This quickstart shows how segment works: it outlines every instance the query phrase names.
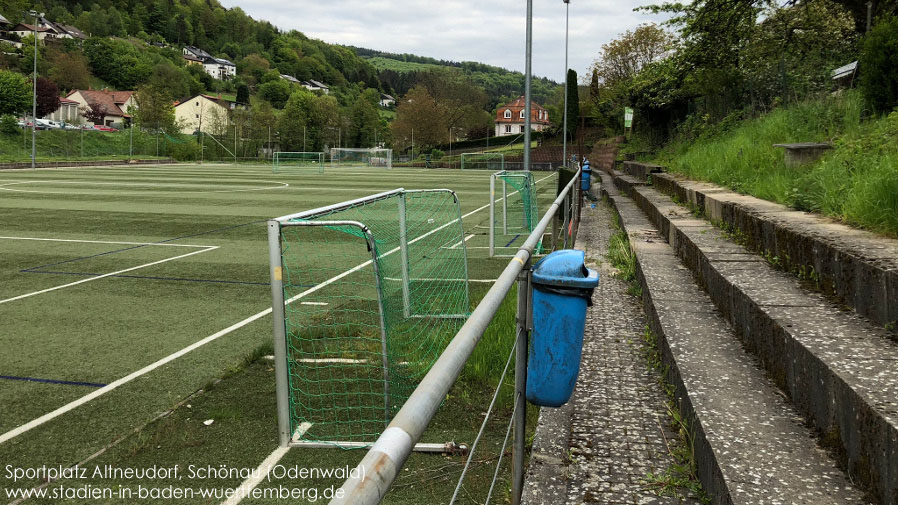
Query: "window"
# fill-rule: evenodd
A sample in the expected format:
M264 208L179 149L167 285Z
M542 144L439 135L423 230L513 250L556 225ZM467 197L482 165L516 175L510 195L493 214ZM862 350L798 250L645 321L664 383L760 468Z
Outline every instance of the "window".
M520 126L520 132L523 133L525 132L525 126Z
M505 128L505 132L507 133L511 133L511 125L506 125Z
M199 107L197 106L199 106L199 102L197 100L195 103L195 106Z
M504 118L509 119L512 117L512 114L510 110L508 109L506 109L504 113Z
M525 112L526 111L522 110L520 112L520 118L523 119L525 118Z
M199 118L199 114L197 114L194 116L198 119Z

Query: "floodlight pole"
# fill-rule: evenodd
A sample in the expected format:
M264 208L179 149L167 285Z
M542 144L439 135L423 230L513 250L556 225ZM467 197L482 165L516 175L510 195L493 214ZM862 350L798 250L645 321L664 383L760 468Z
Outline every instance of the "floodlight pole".
M38 16L43 17L43 13L38 14L35 10L31 10L28 14L34 17L33 34L34 51L33 66L33 78L32 123L32 143L31 168L36 169L36 111L37 76L38 38L37 32L38 26Z
M523 162L525 171L530 171L531 145L531 116L532 112L531 101L531 85L532 73L531 69L532 53L532 0L528 0L527 5L526 28L525 89L525 122Z
M570 0L563 0L566 6L566 18L565 41L565 61L564 76L565 80L564 93L563 129L563 158L562 162L564 166L568 163L567 158L567 134L568 112L568 37L569 15L569 6Z

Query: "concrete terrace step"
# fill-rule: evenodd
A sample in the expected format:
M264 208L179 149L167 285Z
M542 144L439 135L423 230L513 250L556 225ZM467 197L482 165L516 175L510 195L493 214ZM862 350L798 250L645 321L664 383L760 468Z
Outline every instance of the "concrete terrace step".
M785 270L805 273L817 279L817 283L823 292L835 296L840 302L852 307L860 314L898 334L898 240L884 238L872 233L842 224L820 215L793 210L783 205L736 193L712 184L686 180L676 175L661 172L664 167L633 162L624 162L624 171L638 181L645 181L649 174L656 189L691 204L714 221L723 223L730 228L738 231L751 247L778 259Z
M827 452L818 446L805 421L761 369L756 359L747 353L733 331L708 297L694 282L691 273L679 260L674 250L632 201L622 196L610 182L610 177L603 175L603 193L612 201L638 260L638 277L643 286L643 300L652 330L659 336L662 359L667 368L667 379L674 387L680 410L691 425L699 477L706 491L720 504L865 504L862 493L852 485Z
M888 331L851 311L836 305L818 293L806 290L795 276L779 271L748 249L731 241L727 234L706 220L693 217L689 210L674 204L670 198L651 187L632 184L615 173L615 181L628 188L635 204L645 212L660 232L661 240L670 244L675 252L709 294L716 307L736 330L744 346L759 358L768 374L788 395L794 405L827 443L835 448L851 476L881 503L898 503L898 370L898 347Z

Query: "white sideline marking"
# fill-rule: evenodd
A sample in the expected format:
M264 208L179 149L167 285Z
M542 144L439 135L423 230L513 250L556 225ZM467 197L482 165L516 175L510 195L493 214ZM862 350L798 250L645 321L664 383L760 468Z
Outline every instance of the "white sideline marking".
M84 186L111 186L120 187L127 186L151 188L155 187L172 189L185 194L226 193L261 191L275 189L283 189L291 186L287 183L276 181L258 181L258 182L274 184L276 186L270 186L250 188L221 190L189 190L190 186L202 186L203 184L197 184L193 185L189 184L183 185L168 183L162 183L142 182L138 183L120 182L86 181L84 180L27 180L0 184L0 190L6 191L26 193L53 194L68 194L63 191L52 191L28 190L9 188L8 186L24 184L78 184ZM220 184L205 184L207 186L223 186ZM187 189L184 191L179 191L182 189Z
M16 428L0 435L0 445L45 423L117 388L170 362L204 345L245 326L271 313L273 308L268 308L262 311L218 332L192 344L143 368L117 380L84 396ZM300 299L318 290L371 264L373 260L368 260L361 264L320 284L309 289L284 302L288 304ZM421 239L455 222L454 220L417 238L413 242ZM462 216L463 219L489 207L489 203ZM390 251L385 253L381 257L391 254L399 250L399 246ZM189 253L195 254L206 250ZM539 181L546 180L549 176Z
M41 238L31 237L22 237L0 236L0 239L11 240L49 241L56 242L85 243L121 245L163 246L168 247L184 247L201 248L212 247L207 245L177 244L173 243L145 242L115 241L90 240L70 239Z
M271 470L283 457L289 451L290 446L285 447L279 447L273 451L243 483L235 489L233 494L225 501L220 505L237 505L254 489L267 477ZM311 423L303 422L297 429L293 436L293 440L297 440L312 426Z
M475 279L451 278L447 279L439 278L412 278L411 281L432 282L465 282L488 283L492 283L496 281L496 279ZM403 280L399 278L386 277L383 279L396 282Z
M0 304L7 303L61 289L109 277L155 265L211 251L219 248L219 246L207 246L204 249L165 259L152 262L137 266L83 279L73 282L29 293L2 300L0 300Z
M322 363L345 364L365 364L369 361L365 359L335 358L304 358L295 360L302 363Z
M301 305L323 306L326 306L330 304L326 302L325 302L300 302Z

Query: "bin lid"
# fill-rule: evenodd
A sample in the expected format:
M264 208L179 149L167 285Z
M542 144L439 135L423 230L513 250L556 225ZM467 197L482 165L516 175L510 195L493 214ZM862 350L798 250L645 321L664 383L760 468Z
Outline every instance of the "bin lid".
M596 271L586 268L585 264L585 253L581 250L562 250L551 253L537 262L534 267L532 279L534 284L580 288L593 288L598 285L599 277Z

